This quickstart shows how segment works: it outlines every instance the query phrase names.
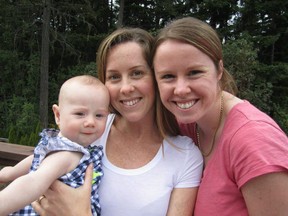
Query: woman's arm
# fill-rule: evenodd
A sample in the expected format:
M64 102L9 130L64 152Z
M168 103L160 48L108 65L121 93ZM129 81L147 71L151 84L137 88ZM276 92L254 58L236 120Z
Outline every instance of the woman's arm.
M172 192L167 213L167 216L176 216L174 215L181 216L192 216L195 204L197 194L198 190L198 186L193 188L175 188Z
M36 201L32 203L32 205L36 212L42 216L47 216L45 215L54 216L67 216L65 215L74 216L92 216L91 208L91 204L90 200L92 185L91 183L93 178L92 174L93 172L93 167L91 163L86 170L85 179L84 185L76 189L70 187L59 181L55 181L47 191L46 190L45 197L47 198L42 199L40 203Z
M286 216L288 212L288 175L287 171L285 172L281 172L266 174L255 178L247 182L241 189L248 209L249 215L254 216L269 216L273 215L282 216Z
M15 179L28 173L32 163L33 157L33 155L31 155L25 158L14 166L8 166L1 169L0 174L0 183L6 183L15 180Z

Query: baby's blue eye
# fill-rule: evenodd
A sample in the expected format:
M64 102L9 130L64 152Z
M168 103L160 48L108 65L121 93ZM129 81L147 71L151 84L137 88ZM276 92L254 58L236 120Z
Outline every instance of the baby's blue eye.
M98 118L105 118L107 115L103 113L100 113L95 115L97 119Z
M77 112L76 114L75 112L75 115L80 116L84 116L85 114L81 112Z

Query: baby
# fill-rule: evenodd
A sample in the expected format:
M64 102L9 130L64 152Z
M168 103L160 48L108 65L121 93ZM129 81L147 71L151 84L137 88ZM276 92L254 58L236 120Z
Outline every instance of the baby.
M33 161L29 174L24 174L28 172L31 165L31 158L25 159L13 167L5 167L0 172L0 182L6 182L13 181L4 189L0 193L0 216L11 214L12 215L38 215L30 204L44 194L51 184L57 179L74 188L81 186L84 181L85 170L90 163L93 163L94 168L93 183L91 195L91 203L93 215L100 215L100 210L98 191L100 180L102 175L101 160L103 154L102 150L102 146L97 146L95 141L101 136L105 128L108 113L109 101L109 93L105 86L95 77L87 75L80 75L72 78L66 81L60 89L58 105L54 104L52 108L54 113L56 123L60 130L52 129L44 129L41 134L41 140L35 148Z

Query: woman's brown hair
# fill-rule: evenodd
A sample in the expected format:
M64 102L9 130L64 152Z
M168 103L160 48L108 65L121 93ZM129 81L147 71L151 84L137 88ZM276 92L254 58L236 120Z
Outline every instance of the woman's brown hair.
M98 49L96 58L97 70L99 80L105 83L106 79L106 75L107 57L111 49L115 46L129 42L134 42L140 45L143 52L143 56L147 63L153 74L152 67L152 60L151 56L152 52L152 48L154 43L154 39L152 35L146 31L142 29L138 28L122 28L116 30L113 32L103 40ZM179 135L180 132L178 124L174 116L165 108L161 102L158 90L156 80L154 75L153 77L153 83L155 87L155 121L161 134L163 138L167 138L168 135L171 136ZM110 111L119 115L117 111L114 107L110 106Z

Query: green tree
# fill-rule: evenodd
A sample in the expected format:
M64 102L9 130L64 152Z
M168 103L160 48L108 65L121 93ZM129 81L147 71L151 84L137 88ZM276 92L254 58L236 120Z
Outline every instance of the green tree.
M261 63L257 60L257 49L255 49L248 35L244 37L236 40L230 41L224 45L224 62L225 66L235 78L239 91L238 93L240 98L248 100L257 107L275 119L284 131L288 132L288 108L287 110L288 104L288 87L278 83L285 82L287 84L288 64L268 65ZM274 76L276 71L279 76ZM280 98L277 100L274 98Z
M117 21L120 9L123 9L123 26L141 27L154 34L161 28L173 19L185 16L193 16L206 21L216 29L224 43L225 51L225 63L236 78L240 96L249 100L278 121L284 129L288 132L287 119L288 100L287 96L288 76L287 64L288 60L287 27L287 1L283 0L244 0L240 1L228 0L164 0L146 1L126 0L124 6L121 7L120 0L53 0L51 2L49 28L49 56L43 58L49 60L49 66L44 69L49 71L48 84L45 88L49 92L47 107L42 109L48 110L48 126L55 126L53 115L51 111L52 104L57 102L58 91L63 81L75 75L86 73L95 74L95 65L96 51L101 40L109 33L117 28ZM43 20L43 9L46 1L40 0L26 0L12 1L0 0L1 5L0 12L0 68L1 72L0 81L0 135L7 138L10 134L14 141L20 142L21 136L27 135L29 140L35 139L28 131L38 127L40 112L40 80L40 68L45 66L41 62L41 49ZM30 121L30 129L22 125L26 121ZM28 119L29 111L34 113Z
M249 39L243 38L232 41L227 42L224 46L224 63L228 69L235 79L239 91L238 93L240 98L246 99L248 100L259 108L267 113L271 111L270 106L271 108L272 85L269 81L265 80L265 76L258 76L258 71L260 67L260 63L257 59L257 50L252 46L254 45Z

